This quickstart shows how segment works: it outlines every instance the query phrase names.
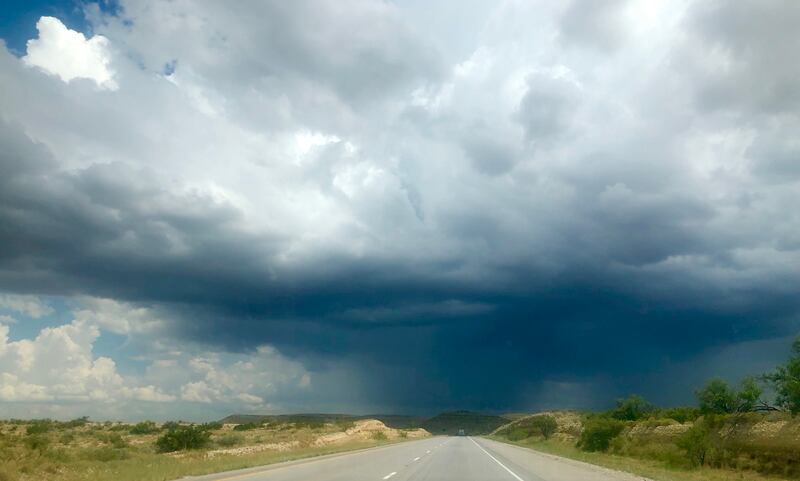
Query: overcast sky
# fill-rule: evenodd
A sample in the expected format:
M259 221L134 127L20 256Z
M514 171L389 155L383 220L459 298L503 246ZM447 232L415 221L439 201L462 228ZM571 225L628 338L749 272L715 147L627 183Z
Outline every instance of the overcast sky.
M681 1L238 1L164 0L85 3L69 0L0 6L0 202L0 417L214 419L232 412L391 412L429 414L454 407L498 412L554 408L602 408L633 391L664 405L693 403L692 390L714 374L731 380L765 371L784 359L800 323L800 3L793 0Z

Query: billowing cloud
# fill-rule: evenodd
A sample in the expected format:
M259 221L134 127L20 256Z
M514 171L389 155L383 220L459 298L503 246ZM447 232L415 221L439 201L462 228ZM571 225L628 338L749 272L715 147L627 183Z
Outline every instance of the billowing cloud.
M215 403L214 407L197 411L204 417L225 414L220 409L238 410L261 409L280 404L290 389L300 393L311 388L310 374L299 363L286 359L273 347L264 344L246 353L233 354L204 350L203 346L177 342L153 326L148 329L119 329L126 322L138 323L148 311L103 299L82 298L72 323L44 328L32 339L9 340L10 327L0 323L0 401L10 403L35 403L42 411L61 405L72 405L74 409L61 412L76 415L88 409L93 412L100 410L120 418L130 418L130 408L147 412L148 403L165 403L156 410L163 416L180 414L186 403ZM141 344L136 357L146 368L135 373L121 374L116 361L110 357L96 355L95 349L101 334L107 332L128 334L132 342Z
M19 323L2 322L8 336L32 317L49 325L47 339L81 338L80 398L101 400L102 393L215 412L225 409L347 410L388 409L425 411L449 407L521 409L577 398L584 406L599 406L626 390L646 391L654 376L671 377L687 402L697 379L679 376L687 363L729 357L742 344L763 363L775 357L763 344L788 337L800 328L798 182L797 111L795 6L777 2L570 2L506 2L464 13L476 30L450 36L432 28L430 8L373 1L219 4L197 1L122 2L112 13L90 3L85 11L93 35L69 31L54 19L44 18L23 59L0 49L0 245L0 308ZM5 381L18 393L58 400L49 380L18 379ZM128 343L119 356L91 354L105 343L100 331ZM7 340L9 375L24 356L21 346L39 338ZM69 305L70 321L56 321L38 296ZM52 59L61 47L82 58L66 67Z
M105 37L98 35L88 39L81 33L68 29L59 19L52 17L41 17L36 26L39 33L39 38L27 41L27 53L22 59L27 65L39 68L46 72L57 76L66 82L79 78L92 79L98 86L115 91L118 87L114 79L114 73L110 67L110 54L108 50L108 41Z

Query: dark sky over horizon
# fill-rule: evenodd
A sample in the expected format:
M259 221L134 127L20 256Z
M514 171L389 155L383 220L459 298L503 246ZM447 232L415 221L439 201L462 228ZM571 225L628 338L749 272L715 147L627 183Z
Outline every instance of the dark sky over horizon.
M0 208L0 415L22 416L211 419L233 412L389 412L430 414L447 409L517 411L550 408L603 408L632 391L663 405L692 403L692 390L712 375L732 380L766 371L785 358L800 327L800 65L794 59L800 45L800 4L788 1L701 1L441 2L348 0L344 2L185 2L122 0L118 2L55 2L1 7L0 39Z

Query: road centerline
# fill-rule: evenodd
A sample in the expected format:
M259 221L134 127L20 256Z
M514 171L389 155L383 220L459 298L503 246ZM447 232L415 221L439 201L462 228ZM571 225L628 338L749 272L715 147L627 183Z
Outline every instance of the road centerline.
M486 450L471 437L468 438L489 457L510 474L518 481L525 481L520 477L491 454Z

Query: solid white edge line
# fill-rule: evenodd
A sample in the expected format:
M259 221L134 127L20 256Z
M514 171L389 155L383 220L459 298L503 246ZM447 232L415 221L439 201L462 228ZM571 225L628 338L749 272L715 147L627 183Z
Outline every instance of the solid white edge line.
M383 477L382 479L386 480L397 474L397 472L393 472Z
M468 438L480 449L488 456L515 478L519 481L523 481L523 479L516 474L493 456L487 451L471 437Z

